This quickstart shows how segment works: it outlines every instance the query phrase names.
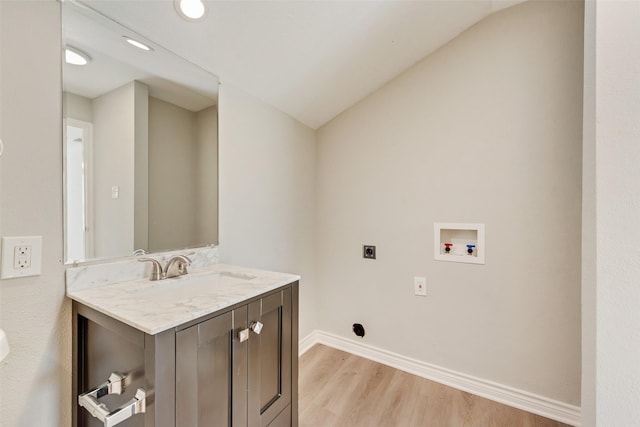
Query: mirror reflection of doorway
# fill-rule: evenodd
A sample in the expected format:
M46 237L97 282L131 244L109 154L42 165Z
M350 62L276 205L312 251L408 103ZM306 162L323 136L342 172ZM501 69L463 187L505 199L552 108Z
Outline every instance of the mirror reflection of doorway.
M67 259L80 261L93 257L92 190L92 124L67 117L65 129L65 189L66 193L65 222L67 233L66 249Z

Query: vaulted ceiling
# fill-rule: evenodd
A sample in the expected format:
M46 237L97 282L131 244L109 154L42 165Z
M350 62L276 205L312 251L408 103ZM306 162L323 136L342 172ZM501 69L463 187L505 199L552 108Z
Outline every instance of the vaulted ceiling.
M194 23L178 17L172 0L89 0L84 3L218 76L223 83L229 83L268 103L314 129L319 127L372 92L488 15L524 0L341 1L310 0L282 1L269 0L253 1L232 0L224 1L205 0L208 10L205 20Z

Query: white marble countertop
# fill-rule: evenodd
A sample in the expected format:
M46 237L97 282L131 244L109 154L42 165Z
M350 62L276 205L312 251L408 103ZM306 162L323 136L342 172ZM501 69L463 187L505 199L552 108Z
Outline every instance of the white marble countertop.
M72 299L148 334L153 335L192 320L223 309L299 280L299 276L221 264L216 264L209 267L191 271L185 276L157 281L142 279L75 290L67 288L67 296Z

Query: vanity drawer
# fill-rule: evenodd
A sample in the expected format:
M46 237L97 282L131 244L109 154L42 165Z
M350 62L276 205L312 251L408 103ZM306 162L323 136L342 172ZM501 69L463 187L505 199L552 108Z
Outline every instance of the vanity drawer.
M145 361L144 334L115 320L99 315L92 315L88 318L76 312L75 316L77 336L76 337L77 377L74 382L78 392L74 394L74 400L78 403L78 396L98 387L106 382L114 372L123 376L124 389L121 394L105 394L104 389L95 394L99 399L99 403L112 410L119 408L133 399L138 389L145 389ZM88 410L78 405L76 412L78 427L104 427L103 422L91 415ZM127 427L145 427L145 413L133 416L119 423L118 426Z

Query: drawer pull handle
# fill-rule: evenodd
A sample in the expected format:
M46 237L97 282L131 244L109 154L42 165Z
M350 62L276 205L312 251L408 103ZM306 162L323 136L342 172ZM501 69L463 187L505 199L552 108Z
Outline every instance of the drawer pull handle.
M117 409L112 411L105 404L98 402L101 397L111 394L115 394L119 395L123 393L125 388L125 376L117 373L112 373L109 378L108 381L89 391L78 396L78 404L83 407L94 417L102 421L105 427L110 427L114 426L138 413L144 413L146 409L146 391L140 388L136 390L135 397Z
M249 329L243 329L238 332L238 335L240 343L242 343L248 340L249 338Z
M251 323L250 328L253 332L259 335L264 325L260 322L259 321L255 321Z

